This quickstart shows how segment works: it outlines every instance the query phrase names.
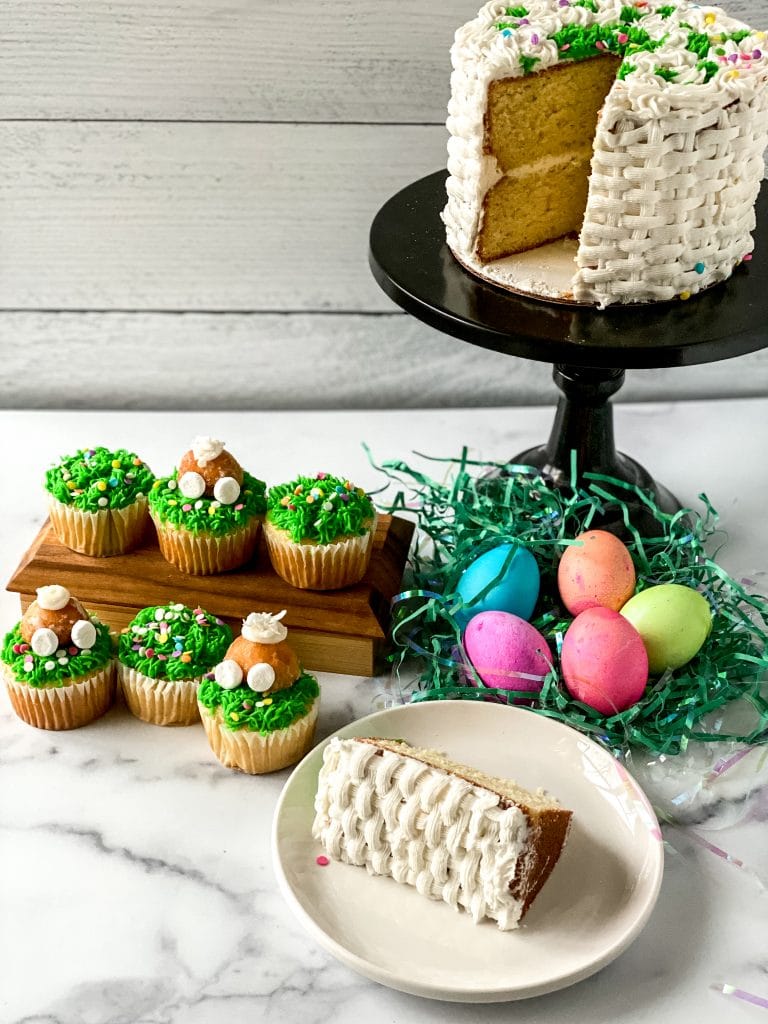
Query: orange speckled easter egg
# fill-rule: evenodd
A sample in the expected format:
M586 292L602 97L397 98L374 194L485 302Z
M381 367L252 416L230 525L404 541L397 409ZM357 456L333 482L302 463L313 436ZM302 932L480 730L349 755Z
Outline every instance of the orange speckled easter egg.
M567 547L558 565L558 586L561 598L568 611L575 616L589 608L602 607L617 611L633 596L636 579L635 570L629 550L616 536L605 531L591 530L576 537L575 542Z

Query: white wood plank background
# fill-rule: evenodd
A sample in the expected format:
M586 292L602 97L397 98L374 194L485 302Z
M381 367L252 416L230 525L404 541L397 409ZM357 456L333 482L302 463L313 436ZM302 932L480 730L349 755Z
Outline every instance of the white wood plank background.
M444 165L449 43L456 27L476 10L477 0L446 0L436 8L397 0L320 0L296 14L274 0L121 0L4 0L0 6L0 406L333 407L501 404L550 400L554 393L546 365L499 356L447 339L396 311L371 280L366 257L368 227L375 210L399 187ZM623 399L768 393L768 359L759 354L711 366L630 374ZM730 11L756 24L768 22L768 0L732 0Z

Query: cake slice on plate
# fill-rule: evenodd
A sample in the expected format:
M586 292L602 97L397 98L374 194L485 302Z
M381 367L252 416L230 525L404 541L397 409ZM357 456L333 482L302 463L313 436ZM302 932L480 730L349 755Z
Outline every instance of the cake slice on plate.
M333 739L326 747L316 795L313 833L330 857L414 886L421 894L469 912L476 923L486 918L494 919L502 930L516 929L557 862L568 835L572 813L542 791L530 792L510 781L452 761L435 751L413 747L403 741L377 738Z

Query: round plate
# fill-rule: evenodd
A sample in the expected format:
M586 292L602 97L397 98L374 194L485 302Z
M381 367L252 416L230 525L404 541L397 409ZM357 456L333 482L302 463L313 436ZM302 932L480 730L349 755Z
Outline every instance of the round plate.
M401 706L368 716L338 731L337 737L376 736L404 739L415 745L442 750L452 758L535 789L544 787L574 813L571 833L561 858L518 930L501 932L492 921L474 925L471 918L386 877L369 876L364 869L334 861L322 868L315 860L323 849L312 839L313 803L326 739L297 766L282 792L274 818L272 840L274 869L283 895L302 924L318 942L344 964L378 983L421 996L463 1002L488 1002L520 999L555 991L587 977L617 957L644 928L657 898L663 873L663 847L656 817L640 788L607 752L571 728L526 710L480 702L442 701Z

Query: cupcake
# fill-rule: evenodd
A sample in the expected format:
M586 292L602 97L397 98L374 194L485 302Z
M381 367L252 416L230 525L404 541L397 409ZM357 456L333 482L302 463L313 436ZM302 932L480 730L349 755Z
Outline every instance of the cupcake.
M213 751L223 765L251 774L260 774L279 770L298 761L312 746L319 705L319 687L315 677L302 671L295 653L286 641L287 629L281 622L284 611L278 614L252 613L245 619L240 636L235 639L214 671L200 686L198 700L202 721Z
M372 501L362 489L354 487L348 480L319 472L314 478L301 476L290 482L270 488L267 501L268 509L265 524L265 535L271 562L276 572L291 585L303 589L326 590L341 588L356 583L364 576L371 558L376 517Z
M131 713L144 721L158 725L189 725L200 721L196 694L201 680L224 656L232 640L232 632L222 620L198 608L191 609L179 603L142 609L119 638L117 676Z
M266 508L264 483L244 471L238 462L225 450L223 442L209 437L197 437L172 476L157 479L149 495L150 514L155 524L163 557L183 572L196 575L205 575L223 572L241 566L251 558L256 547L263 514Z
M37 589L37 599L30 604L19 623L5 636L0 661L10 700L16 714L27 723L39 728L61 730L82 726L103 714L111 705L114 694L114 667L112 643L108 627L89 614L78 600L73 598L64 586L50 585Z
M63 458L46 472L45 487L48 493L49 513L55 534L62 543L76 552L97 557L118 555L127 552L139 542L147 524L147 495L155 477L138 456L123 449L112 451L102 447L81 450Z

